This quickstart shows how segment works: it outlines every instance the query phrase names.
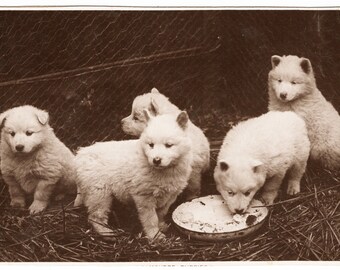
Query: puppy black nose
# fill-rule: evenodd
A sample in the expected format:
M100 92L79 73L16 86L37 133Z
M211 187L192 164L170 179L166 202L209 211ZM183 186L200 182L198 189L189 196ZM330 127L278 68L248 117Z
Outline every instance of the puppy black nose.
M244 209L235 209L235 213L237 214L241 214L244 213Z
M287 93L280 93L280 98L284 100L287 98Z
M18 152L19 152L23 151L24 147L24 145L18 144L20 145L16 145L16 147L15 147Z
M160 165L161 163L161 158L157 157L153 159L153 163L156 165Z

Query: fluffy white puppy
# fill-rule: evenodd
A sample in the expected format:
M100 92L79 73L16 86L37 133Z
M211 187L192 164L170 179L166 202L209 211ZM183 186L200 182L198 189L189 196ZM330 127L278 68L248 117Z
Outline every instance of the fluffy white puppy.
M231 129L226 136L218 156L217 165L215 169L214 176L217 185L217 189L221 194L225 200L231 212L239 214L246 212L252 199L257 191L262 187L262 197L267 204L272 204L278 193L279 188L285 176L287 177L288 185L287 193L290 195L296 194L300 192L300 181L305 171L310 149L310 145L305 124L303 120L296 114L292 112L269 112L259 117L250 119L240 123Z
M122 128L125 133L135 136L140 136L144 129L145 129L147 120L143 112L144 109L148 109L154 115L168 114L168 113L177 115L180 111L178 107L171 103L168 98L163 95L154 87L151 92L136 97L133 102L131 115L130 115L122 120ZM189 120L188 127L188 135L192 142L193 148L193 154L192 171L187 189L185 191L185 196L188 201L200 195L201 189L202 174L209 169L210 159L210 148L208 140L201 129L196 126Z
M1 127L1 170L3 179L8 186L11 200L11 206L16 207L26 207L26 194L34 194L34 199L29 208L31 214L37 213L43 211L48 205L52 196L61 195L65 192L70 193L75 193L75 181L76 173L74 163L74 156L70 150L57 138L48 123L49 117L48 113L32 106L27 105L10 109L4 112L0 115Z
M269 95L269 110L274 111L293 111L305 120L311 145L311 158L319 162L326 168L337 171L340 167L340 116L331 103L327 101L317 87L311 63L309 59L290 55L282 57L275 55L271 57L272 69L269 73L268 77Z
M178 115L168 114L152 117L146 109L144 113L148 123L139 140L115 141L97 143L89 147L81 148L76 157L79 193L75 203L78 206L82 201L88 209L89 221L98 233L105 236L110 236L112 231L108 226L108 217L113 197L122 202L135 204L145 233L150 240L163 238L164 234L159 231L165 227L164 218L170 206L187 185L189 176L191 172L192 152L191 141L187 134L189 121L187 113L181 111Z

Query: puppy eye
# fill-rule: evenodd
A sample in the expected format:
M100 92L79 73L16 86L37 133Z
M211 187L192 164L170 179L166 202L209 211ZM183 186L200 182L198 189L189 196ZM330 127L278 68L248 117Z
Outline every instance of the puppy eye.
M150 148L153 148L154 146L154 144L153 143L149 143Z
M283 81L280 79L278 79L278 82L281 83Z
M234 196L236 194L234 192L230 191L228 191L229 196Z
M16 133L13 131L11 131L10 134L13 138L14 137Z
M294 81L292 81L291 84L295 85L297 83Z
M245 196L249 196L251 192L249 191L248 191L244 193Z
M133 120L136 121L140 120L135 116L133 116Z
M26 131L26 135L29 136L30 136L34 133L31 131Z
M170 148L174 145L173 144L167 143L165 144L166 148Z

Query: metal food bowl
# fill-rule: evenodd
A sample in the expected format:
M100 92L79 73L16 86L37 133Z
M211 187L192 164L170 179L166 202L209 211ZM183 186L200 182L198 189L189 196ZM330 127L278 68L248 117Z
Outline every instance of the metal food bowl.
M190 239L194 239L206 241L221 241L232 240L244 237L256 231L264 224L269 212L262 202L254 199L246 213L242 216L238 215L238 219L230 212L221 195L210 195L203 197L197 198L189 202L184 203L178 206L173 213L172 216L173 221L179 231L189 236Z

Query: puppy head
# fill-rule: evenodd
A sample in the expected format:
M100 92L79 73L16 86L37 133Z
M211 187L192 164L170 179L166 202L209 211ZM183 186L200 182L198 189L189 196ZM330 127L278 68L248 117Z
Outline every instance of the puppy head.
M306 58L300 58L296 56L284 56L282 57L275 55L271 57L272 70L269 73L268 77L269 91L272 91L274 93L269 93L275 95L277 99L285 103L295 100L299 98L307 95L313 92L316 86L312 66L310 60Z
M174 166L182 161L182 157L186 156L190 153L191 147L191 142L186 133L189 119L187 113L183 111L177 115L171 114L165 114L154 117L146 110L144 110L144 115L147 120L147 126L141 136L141 141L144 153L148 160L148 163L155 168L161 169Z
M2 129L1 134L1 140L9 146L11 150L14 154L23 155L30 153L39 147L42 143L44 139L44 134L43 134L46 129L50 129L48 124L49 116L47 112L38 109L32 106L27 105L25 106L16 107L4 112L0 116L1 125Z
M251 159L239 159L235 158L227 158L219 160L214 172L214 178L216 183L217 189L221 194L231 212L241 214L246 212L256 192L262 187L265 182L266 176L266 172L263 164L259 161Z
M136 97L133 102L132 106L132 110L131 114L127 117L123 118L121 121L123 131L127 134L135 136L140 136L144 130L147 124L147 120L143 111L146 109L154 116L168 112L170 112L169 109L178 108L171 104L169 100L154 87L150 92Z

